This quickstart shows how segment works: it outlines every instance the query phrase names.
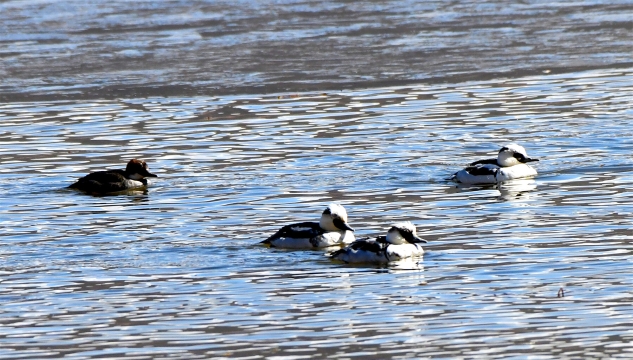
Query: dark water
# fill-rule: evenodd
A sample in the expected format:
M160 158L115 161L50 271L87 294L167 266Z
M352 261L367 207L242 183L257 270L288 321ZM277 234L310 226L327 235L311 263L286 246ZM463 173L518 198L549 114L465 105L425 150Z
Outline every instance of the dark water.
M104 98L158 96L204 96L233 93L265 94L287 91L328 91L364 87L485 79L597 69L631 67L633 48L633 4L629 1L523 1L514 3L506 1L306 1L302 0L254 1L120 1L5 1L0 3L0 100Z
M628 356L633 351L631 274L633 195L632 136L633 67L626 65L630 51L630 5L593 2L504 4L431 2L418 3L374 2L110 3L4 2L0 4L2 74L0 118L0 358L188 358L575 358ZM398 267L348 266L330 261L321 251L287 251L262 248L256 244L285 223L316 219L330 201L344 203L358 236L382 234L393 221L412 220L428 243L422 263ZM538 178L489 188L459 188L444 179L466 163L492 155L506 142L519 142L537 159ZM63 189L78 176L92 170L119 167L132 157L144 158L159 176L149 191L120 196L92 197Z

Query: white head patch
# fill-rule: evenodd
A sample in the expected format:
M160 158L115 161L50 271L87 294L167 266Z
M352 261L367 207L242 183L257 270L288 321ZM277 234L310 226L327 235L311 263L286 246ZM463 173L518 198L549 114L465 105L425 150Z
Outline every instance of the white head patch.
M320 227L327 231L342 231L334 225L334 219L340 219L342 222L347 223L347 215L346 211L342 205L334 203L330 203L326 209L323 213L320 220Z
M500 149L498 156L497 161L500 166L507 167L516 165L521 163L515 156L515 154L520 154L524 156L522 157L528 158L527 154L524 148L517 144L512 143L505 146Z
M342 221L347 222L347 214L345 209L342 205L334 203L332 203L328 205L328 209L330 210L332 216L340 218Z
M386 238L387 242L396 245L406 244L409 243L402 235L399 231L408 232L414 235L412 236L417 236L416 229L415 225L408 221L404 222L400 222L393 225L388 232Z

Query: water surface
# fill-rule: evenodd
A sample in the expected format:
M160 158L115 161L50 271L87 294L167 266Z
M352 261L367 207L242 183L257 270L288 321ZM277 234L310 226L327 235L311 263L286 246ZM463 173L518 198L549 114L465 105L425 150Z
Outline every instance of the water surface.
M630 1L507 2L391 1L119 1L37 1L0 2L0 349L0 358L142 359L185 358L561 358L630 356L632 339L631 220L633 199L632 132L633 69ZM328 260L323 251L286 251L257 245L284 223L315 220L332 200L345 205L358 236L383 234L392 222L410 220L429 242L422 262L395 267L350 266ZM508 141L523 144L531 157L539 158L537 178L493 187L458 187L445 179L469 162L492 156ZM64 188L86 172L122 166L133 157L145 159L158 177L149 191L93 198Z
M633 2L626 0L578 0L561 2L538 0L515 2L492 0L476 1L344 0L211 1L201 0L179 1L118 0L104 1L54 0L14 1L0 2L0 101L68 99L108 99L156 96L213 96L219 94L268 94L281 92L326 91L410 84L456 82L540 74L544 71L563 73L583 70L631 68L633 48Z
M628 355L632 349L631 217L633 210L632 121L633 68L430 85L426 84L356 90L290 94L136 98L15 102L0 104L0 213L2 245L0 249L0 358L247 358L486 357L575 357ZM407 269L353 266L332 262L321 251L283 251L256 245L286 222L314 220L331 200L344 204L358 236L383 234L394 221L411 220L428 243L422 263ZM539 158L537 178L496 187L462 189L444 179L469 162L494 155L500 146L511 141L523 144L531 157ZM144 158L158 177L147 193L94 197L63 189L82 173L123 165L132 157Z

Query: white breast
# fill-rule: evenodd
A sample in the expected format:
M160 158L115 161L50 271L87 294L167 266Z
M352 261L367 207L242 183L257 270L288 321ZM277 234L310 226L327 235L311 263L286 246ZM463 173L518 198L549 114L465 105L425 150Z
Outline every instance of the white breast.
M129 179L126 179L125 182L125 188L128 189L132 189L141 188L145 187L145 184L143 182Z
M334 246L345 245L349 244L355 240L354 234L350 231L330 231L332 232L327 232L315 238L312 245L317 245L314 247L327 247Z
M525 164L520 164L509 167L500 168L497 177L497 181L500 182L516 179L532 177L537 175L537 171L529 165Z
M389 261L398 261L404 259L418 257L422 256L424 252L423 247L419 244L412 244L392 245L394 244L387 246L386 253L387 257Z

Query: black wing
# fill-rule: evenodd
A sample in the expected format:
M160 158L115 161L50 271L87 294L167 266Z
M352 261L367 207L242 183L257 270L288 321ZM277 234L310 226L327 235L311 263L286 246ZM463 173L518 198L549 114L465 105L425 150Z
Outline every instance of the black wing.
M483 160L479 160L472 163L467 167L461 171L465 171L472 175L496 175L497 170L484 165L493 165L498 166L497 159L485 159ZM448 180L455 180L459 172L455 172Z
M497 173L499 169L498 167L488 167L480 164L475 166L470 166L464 169L467 172L472 175L477 176L485 176L490 175L495 176Z
M489 159L479 160L474 162L470 164L470 166L481 165L489 164L498 165L497 163L497 159L495 158L491 159Z
M73 184L68 187L89 192L105 193L126 190L124 182L127 178L123 175L124 171L120 170L115 170L111 171L100 171L91 173L79 179Z
M260 243L269 244L276 239L288 237L295 238L312 238L322 234L325 232L320 226L319 223L313 222L301 222L303 223L298 223L284 226L274 234L265 240Z
M125 180L124 171L120 170L110 170L108 171L103 171L93 172L79 179L78 182L87 181L97 181L105 183L112 182L121 182Z
M354 250L359 250L372 252L379 253L385 249L388 244L386 241L386 237L382 236L374 239L364 238L366 239L360 239L353 242L347 247Z

